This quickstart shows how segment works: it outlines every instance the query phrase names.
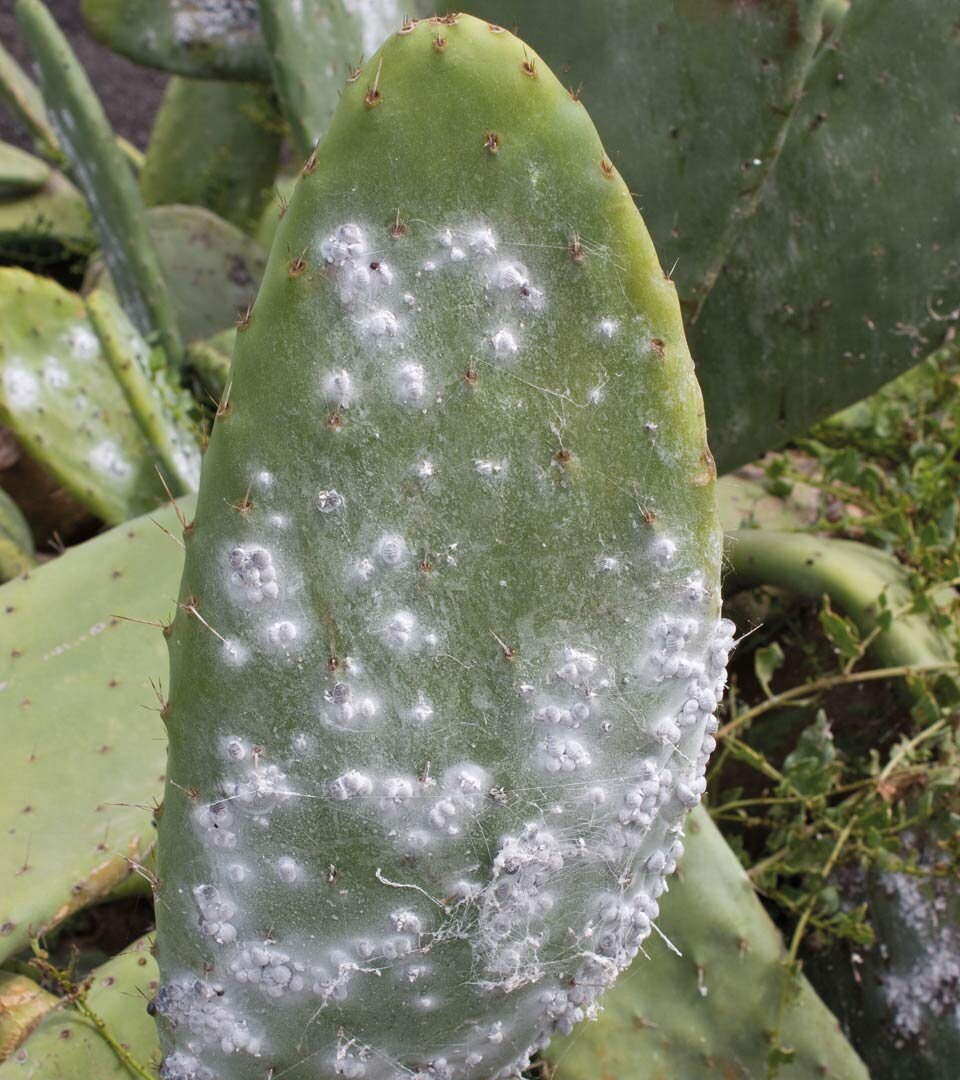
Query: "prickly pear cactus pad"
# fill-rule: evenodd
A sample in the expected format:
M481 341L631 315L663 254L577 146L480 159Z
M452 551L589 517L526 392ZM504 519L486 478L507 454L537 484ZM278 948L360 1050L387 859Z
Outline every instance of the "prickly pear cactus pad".
M585 112L534 54L508 32L465 16L404 24L345 90L327 135L306 165L276 239L259 296L238 335L228 402L222 404L205 462L170 648L169 757L157 896L164 1080L349 1077L487 1080L512 1075L553 1035L596 1013L599 996L655 930L660 897L682 851L683 817L700 800L733 627L719 619L720 534L701 407L672 282L663 274L639 215Z

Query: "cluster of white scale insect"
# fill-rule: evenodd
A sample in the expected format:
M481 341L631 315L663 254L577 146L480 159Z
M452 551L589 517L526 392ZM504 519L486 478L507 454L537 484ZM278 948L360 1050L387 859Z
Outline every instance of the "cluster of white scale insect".
M269 1033L248 1031L240 1002L266 1017L249 994L299 1003L307 1028L331 1009L327 1050L311 1051L311 1075L370 1080L505 1080L518 1074L553 1035L597 1014L599 997L657 929L660 897L683 852L683 818L702 796L735 627L716 616L716 598L700 576L683 577L681 544L659 533L636 552L611 554L598 545L591 572L609 580L646 566L668 612L651 620L634 652L612 664L598 634L552 646L535 681L516 684L516 715L501 718L514 755L522 743L524 793L497 786L489 769L468 759L433 771L412 760L406 770L388 767L381 755L319 778L303 769L318 741L400 725L419 732L442 722L424 692L404 703L368 675L362 658L346 658L336 676L320 672L311 725L328 735L298 735L285 750L256 748L237 733L219 742L224 772L218 800L194 809L194 826L209 855L210 879L192 888L204 943L216 948L215 983L183 974L161 990L155 1008L177 1029L177 1047L160 1070L164 1080L217 1080L216 1053L267 1054ZM377 870L352 925L341 907L325 938L312 933L299 944L256 937L255 916L263 888L319 889L335 875L299 851L276 851L256 862L253 825L269 836L273 816L287 814L300 795L325 800L364 823L374 852L379 832L386 861L427 859L435 882L438 865L452 868L440 900L416 883L415 872L398 883ZM547 299L521 263L502 259L494 231L483 225L463 230L442 229L416 276L474 268L493 295L517 307L516 317L488 327L477 340L494 365L522 361L525 320L546 309ZM334 229L319 246L359 341L408 337L416 303L406 292L402 316L386 306L385 295L402 290L399 272L371 255L364 229L349 222ZM299 650L309 634L285 595L281 552L246 543L223 549L225 588L256 630L248 649ZM443 1022L458 1034L446 1048L388 1047L370 1032L344 1032L336 1018L355 1001L383 1000L383 1008L443 1013L446 1003L437 977L447 943L469 957L456 1013ZM384 649L393 663L434 664L441 646L429 614L417 608L417 588L408 588L404 607L382 613L363 641L371 654ZM394 597L417 577L416 543L387 531L342 567L346 586L367 590L387 581ZM422 363L406 354L385 381L399 406L427 407L432 391ZM338 477L317 484L314 511L326 527L337 528L358 496ZM340 367L323 373L317 390L328 404L349 410L364 394L362 373ZM424 458L410 461L410 473L428 490L447 476ZM605 316L593 327L599 348L622 333L622 320ZM496 477L509 463L475 461L481 477ZM488 815L497 815L499 836L483 826ZM489 856L477 862L478 836ZM384 988L388 971L400 996ZM398 908L397 889L412 903Z

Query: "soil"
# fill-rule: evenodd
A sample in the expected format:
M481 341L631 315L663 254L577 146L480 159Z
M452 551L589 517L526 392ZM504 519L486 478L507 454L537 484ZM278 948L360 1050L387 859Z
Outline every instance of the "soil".
M71 44L99 96L114 130L141 149L146 148L152 123L168 78L167 74L136 65L99 44L87 31L81 12L81 0L47 0L47 6ZM13 0L0 0L0 40L29 74L32 69L31 58L17 31ZM6 108L0 104L0 139L30 150L30 139Z

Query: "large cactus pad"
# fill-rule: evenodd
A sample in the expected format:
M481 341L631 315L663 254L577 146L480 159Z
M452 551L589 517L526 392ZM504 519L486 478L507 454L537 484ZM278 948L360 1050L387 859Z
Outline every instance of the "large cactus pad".
M596 1012L596 999L653 930L666 880L681 852L683 815L699 801L732 628L718 618L720 535L701 408L672 283L663 274L637 211L584 112L534 54L507 32L464 16L405 24L351 84L281 223L258 300L239 332L229 402L223 403L206 458L171 646L170 754L157 896L165 1080L348 1077L477 1078L512 1074L553 1034Z

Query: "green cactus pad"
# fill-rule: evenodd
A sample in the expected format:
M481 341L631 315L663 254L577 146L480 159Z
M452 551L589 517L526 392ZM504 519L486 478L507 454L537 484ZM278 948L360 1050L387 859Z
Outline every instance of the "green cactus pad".
M99 1032L92 1021L70 1006L40 991L45 1013L37 1026L0 1067L0 1080L130 1080L133 1074ZM91 973L84 1003L104 1022L108 1032L120 1041L126 1054L140 1066L148 1066L157 1049L155 1026L144 1009L144 1000L155 990L157 973L149 938L143 938ZM0 1005L3 990L0 982Z
M209 394L214 401L219 401L226 387L236 335L236 330L232 328L210 338L196 341L188 345L185 356L187 365L195 371Z
M266 253L255 241L235 227L202 207L176 205L153 207L146 212L146 219L171 296L184 339L188 341L209 337L233 325L255 296L266 262ZM101 258L94 258L90 263L84 283L84 292L96 287L115 291Z
M862 397L921 360L945 339L960 290L960 125L956 120L957 16L954 0L856 0L843 21L836 42L821 51L808 78L790 133L755 214L742 230L690 334L721 466L732 467L808 428L816 420ZM921 93L905 93L922 69Z
M42 96L38 87L26 74L11 54L0 43L0 97L34 137L39 151L49 159L59 161L62 157L56 135L47 118Z
M350 70L375 51L382 41L401 24L401 5L395 0L302 0L295 4L282 0L259 0L264 35L269 52L275 85L281 97L294 141L304 156L309 154L326 128L334 111L343 82Z
M0 588L0 634L5 645L0 658L0 710L4 717L5 750L0 771L0 815L6 824L0 835L0 963L25 947L31 936L58 923L77 910L105 898L133 869L127 859L140 860L154 840L150 805L160 793L164 761L162 729L151 679L160 687L166 671L161 630L116 618L161 620L173 610L176 577L182 564L182 549L149 518L141 518L78 547ZM156 512L156 521L172 532L179 526L172 508Z
M700 798L732 627L718 618L720 542L711 460L673 283L663 274L641 220L586 115L536 55L510 34L468 17L451 16L402 27L344 90L340 105L282 220L257 302L237 337L228 409L211 436L172 637L168 785L160 827L157 906L165 1080L262 1078L266 1065L293 1078L483 1078L510 1074L553 1034L596 1012L596 999L651 933L665 879L681 852L681 818Z
M243 230L252 231L272 196L274 175L277 171L283 125L272 91L263 85L225 82L174 77L169 83L154 125L140 181L146 205L185 204L202 205Z
M0 320L5 330L0 346L0 418L11 427L28 452L56 476L67 490L106 522L119 522L162 502L165 493L154 468L155 456L130 413L125 397L113 374L82 300L53 282L11 267L0 269Z
M793 1052L787 1064L781 1065L780 1080L868 1080L867 1070L840 1030L837 1021L804 978L797 977L793 985L785 967L786 952L782 938L757 899L747 875L705 811L697 807L686 823L685 853L678 876L663 903L662 931L683 955L678 957L661 939L645 945L650 957L638 959L630 973L606 996L600 1021L551 1046L548 1055L559 1080L595 1080L599 1074L608 1080L746 1080L768 1076L768 1055L776 1044ZM786 1002L779 1038L775 1038L781 1001Z
M0 581L5 581L29 569L35 564L34 543L29 526L16 504L4 490L0 487Z
M125 314L115 298L104 290L96 290L87 297L88 311L106 357L125 396L134 417L153 452L173 494L181 494L196 490L199 481L200 467L199 428L193 416L194 407L191 395L178 384L161 356L151 356L149 348Z
M82 195L63 175L54 171L41 189L28 195L0 201L0 247L5 257L22 265L29 264L32 252L35 257L45 256L46 265L58 257L86 258L96 245L90 215Z
M0 142L0 200L33 192L43 187L51 175L50 167L42 161L16 147L4 142Z
M579 88L613 159L633 190L665 267L672 267L686 320L696 316L722 265L731 242L754 209L765 177L775 163L820 33L823 0L764 3L718 3L714 0L564 0L526 0L520 7L507 0L472 0L464 9L509 26L518 18L521 32L573 89ZM710 443L723 442L720 429Z
M101 42L139 64L186 76L270 82L270 68L261 35L256 0L83 0L82 10L89 29Z
M143 216L143 203L126 157L117 145L100 102L62 32L40 0L16 0L16 11L20 28L37 61L48 115L70 164L70 170L87 199L102 246L124 306L140 332L149 338L155 335L173 367L178 366L182 350L175 316Z

